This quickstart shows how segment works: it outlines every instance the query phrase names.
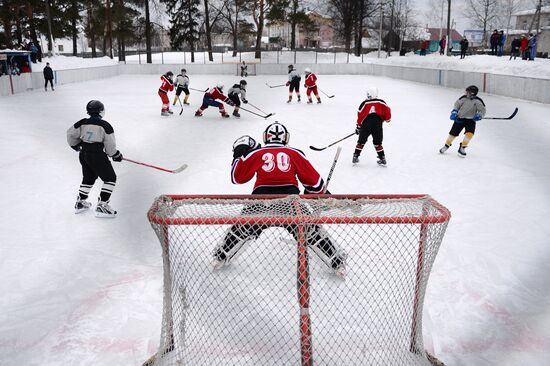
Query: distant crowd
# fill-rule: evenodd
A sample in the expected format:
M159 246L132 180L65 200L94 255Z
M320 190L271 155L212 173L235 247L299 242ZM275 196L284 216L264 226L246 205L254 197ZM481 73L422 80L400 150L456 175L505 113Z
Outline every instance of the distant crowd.
M528 60L532 61L535 59L537 46L537 34L530 33L527 35L525 34L520 37L516 36L511 42L510 59L520 57L524 60ZM499 30L495 29L491 35L489 41L491 50L489 54L499 57L503 56L507 38L503 30ZM460 57L461 59L465 58L469 48L469 42L467 38L463 37L460 42ZM430 42L425 40L420 43L420 49L419 53L421 56L425 56L429 47ZM446 36L443 36L439 42L439 53L443 55L447 43Z
M22 61L20 65L17 61L12 59L9 63L7 61L6 63L0 62L0 76L7 75L17 76L23 73L29 73L32 71L28 61ZM23 41L25 42L16 46L12 48L16 50L21 50L30 51L30 58L32 63L42 62L42 50L39 44L34 44L36 43L32 42Z

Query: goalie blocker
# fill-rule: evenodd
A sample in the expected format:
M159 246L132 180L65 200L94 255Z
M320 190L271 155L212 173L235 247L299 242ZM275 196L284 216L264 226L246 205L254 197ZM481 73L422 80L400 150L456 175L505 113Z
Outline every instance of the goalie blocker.
M236 140L233 146L232 183L237 184L247 183L255 176L257 177L252 194L264 195L269 194L282 195L299 194L298 181L304 186L305 194L321 194L326 193L326 187L323 179L300 150L287 146L290 136L285 126L276 122L267 127L263 134L264 147L249 136L243 136ZM230 262L242 249L246 243L256 239L270 225L247 224L238 224L231 227L225 236L224 240L214 251L214 267L219 268ZM306 241L309 247L332 269L340 276L344 277L346 255L335 245L326 231L320 225L310 225L306 232ZM296 214L295 210L299 209L304 214L312 214L307 206L301 205L297 208L276 204L268 207L261 204L252 204L243 209L242 215L252 215L256 212L269 213L275 215ZM298 241L298 231L296 225L282 225L286 230Z

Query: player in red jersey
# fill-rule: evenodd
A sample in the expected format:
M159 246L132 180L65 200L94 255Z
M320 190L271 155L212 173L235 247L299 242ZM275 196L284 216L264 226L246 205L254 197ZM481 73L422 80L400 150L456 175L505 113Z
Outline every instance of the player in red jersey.
M216 101L216 99L220 100L234 107L234 104L228 97L223 94L223 90L224 86L222 82L218 82L216 87L212 88L204 94L202 106L195 112L195 117L201 117L204 110L208 108L209 106L218 107L220 112L221 116L225 118L229 118L229 114L225 111L223 103Z
M302 151L288 146L289 134L286 128L282 124L275 122L267 127L263 134L264 148L249 136L243 136L236 140L233 146L233 161L231 175L232 183L237 184L246 183L256 176L256 180L252 194L274 194L287 195L300 193L298 181L303 184L306 194L322 194L326 192L324 180L307 159ZM233 258L246 242L256 239L268 225L233 225L227 233L223 241L214 252L214 268L219 268L228 263ZM320 225L312 225L307 228L307 243L320 258L340 276L345 276L345 253L337 248L326 231ZM253 204L243 209L245 215L260 211L277 212L277 214L293 214L288 206L274 204L268 208L261 204ZM284 225L286 230L297 240L297 228L293 225ZM308 208L304 206L301 211L308 213Z
M304 85L307 90L306 93L308 99L307 103L310 104L312 103L311 93L314 92L313 93L317 99L317 103L320 104L321 102L320 96L319 96L316 83L317 79L316 75L315 74L311 72L310 68L305 68L304 71L306 77L305 79L305 83Z
M173 74L170 70L165 74L160 77L162 83L158 91L158 93L162 101L161 116L168 116L173 113L169 108L169 103L168 92L173 91L174 89L173 80L172 82Z
M378 89L375 87L369 87L367 90L367 99L362 102L359 107L357 117L356 134L359 135L356 147L353 156L352 162L355 164L359 162L359 157L368 137L372 135L373 143L378 156L377 162L379 166L386 167L386 162L384 150L382 145L383 135L383 122L390 122L391 118L391 110L384 100L378 98Z

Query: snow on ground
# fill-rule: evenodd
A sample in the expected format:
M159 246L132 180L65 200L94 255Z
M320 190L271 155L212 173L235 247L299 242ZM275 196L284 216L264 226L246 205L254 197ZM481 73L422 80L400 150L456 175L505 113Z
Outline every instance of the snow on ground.
M155 352L159 342L162 304L162 268L160 246L145 216L155 196L165 193L200 194L228 193L250 193L252 185L233 186L230 182L231 143L245 133L258 138L268 122L245 113L241 119L221 119L216 111L208 109L201 120L192 116L202 97L195 92L183 114L161 119L157 75L125 75L114 78L60 86L54 93L37 91L0 98L0 124L4 139L0 146L1 196L0 265L3 271L0 280L0 361L4 365L139 365ZM432 342L436 355L448 365L544 365L550 358L550 284L548 277L550 227L546 224L550 215L550 130L548 105L482 94L491 116L506 116L517 106L520 111L512 121L481 120L464 160L455 155L458 142L444 155L437 154L450 129L449 112L462 91L378 77L340 76L320 76L319 86L337 96L320 105L286 104L286 88L268 89L264 82L275 84L285 80L284 76L249 77L249 100L266 111L278 113L271 119L283 122L291 132L291 145L303 149L322 175L328 173L335 148L315 153L306 146L328 144L354 130L356 109L368 84L377 84L381 96L393 109L392 122L385 126L384 141L389 167L377 168L373 148L367 144L359 166L351 166L354 138L342 142L343 151L329 188L335 193L428 193L450 209L453 215L431 276L425 301L424 336ZM73 205L80 179L78 156L66 145L65 130L85 115L85 104L92 98L106 102L106 119L114 125L119 148L126 157L171 168L188 162L190 168L176 176L124 162L114 164L119 179L111 203L120 213L115 220L98 220L89 213L73 215ZM229 86L237 77L194 75L191 87L206 88L221 79ZM90 196L94 199L100 191L97 185Z
M43 68L45 67L47 62L49 62L52 69L57 70L74 69L94 67L113 65L119 64L117 59L111 59L107 56L103 57L93 58L86 58L71 56L55 55L51 57L43 57L41 62L37 62L36 64L32 64L33 72L42 72Z

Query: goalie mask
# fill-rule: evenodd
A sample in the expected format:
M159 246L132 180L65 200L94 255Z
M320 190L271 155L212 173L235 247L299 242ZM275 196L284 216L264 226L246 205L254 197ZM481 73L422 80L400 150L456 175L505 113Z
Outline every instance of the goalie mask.
M263 136L263 140L265 144L272 143L279 143L284 145L288 144L289 139L289 135L288 131L285 126L277 122L276 122L269 125L264 132Z

